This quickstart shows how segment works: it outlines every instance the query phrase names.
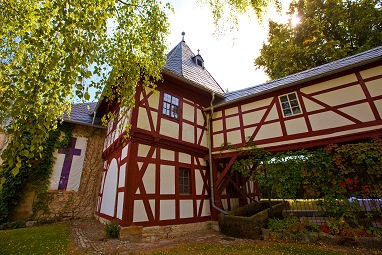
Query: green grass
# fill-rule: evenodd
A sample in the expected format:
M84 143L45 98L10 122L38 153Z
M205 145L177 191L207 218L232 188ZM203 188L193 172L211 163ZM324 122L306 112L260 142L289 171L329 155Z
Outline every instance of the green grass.
M347 248L336 246L322 246L315 244L287 243L273 243L251 244L236 244L232 243L232 245L206 244L192 245L184 245L169 249L152 252L146 254L157 255L180 255L184 254L191 255L222 255L226 254L233 255L287 255L291 254L308 255L327 255L350 254L348 255L382 254L382 251L374 249L375 250L356 248Z
M68 226L63 224L55 224L36 227L0 231L0 254L66 254L70 254L70 238Z

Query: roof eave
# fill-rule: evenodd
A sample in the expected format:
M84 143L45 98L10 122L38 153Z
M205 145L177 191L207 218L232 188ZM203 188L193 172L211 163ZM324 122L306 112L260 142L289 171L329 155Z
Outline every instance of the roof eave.
M214 108L219 107L220 107L238 102L244 100L248 99L273 92L279 90L286 88L304 83L321 78L328 76L345 71L358 67L366 65L375 62L379 60L382 60L382 56L376 56L376 57L345 66L340 68L323 73L315 75L299 80L283 85L273 88L256 93L238 98L232 100L227 102L222 102L224 103L214 105ZM297 74L291 74L293 75L297 75L300 73L295 73ZM282 79L288 77L287 75L286 77L280 78ZM205 110L209 110L209 107L208 109ZM305 72L307 71L302 71Z

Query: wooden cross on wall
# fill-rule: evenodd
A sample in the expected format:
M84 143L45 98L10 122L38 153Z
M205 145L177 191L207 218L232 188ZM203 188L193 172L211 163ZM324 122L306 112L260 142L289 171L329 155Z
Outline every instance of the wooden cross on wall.
M77 138L72 137L71 139L71 143L70 148L64 149L60 149L59 148L58 153L65 154L65 157L63 165L59 183L58 190L66 190L73 159L73 156L80 156L81 154L81 149L76 149L75 147L77 139Z

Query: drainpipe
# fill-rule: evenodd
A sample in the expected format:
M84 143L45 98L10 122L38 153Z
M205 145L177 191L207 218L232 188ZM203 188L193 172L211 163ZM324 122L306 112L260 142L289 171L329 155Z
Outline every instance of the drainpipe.
M211 128L212 124L213 106L213 102L215 98L215 95L213 91L212 94L212 98L210 104L210 115L207 115L207 121L208 137L207 142L208 140L209 158L209 163L210 183L211 204L213 208L226 215L229 213L215 205L214 198L214 184L213 175L212 170L213 172L212 165L212 135Z
M94 125L95 120L96 116L96 112L95 110L93 114L92 125Z

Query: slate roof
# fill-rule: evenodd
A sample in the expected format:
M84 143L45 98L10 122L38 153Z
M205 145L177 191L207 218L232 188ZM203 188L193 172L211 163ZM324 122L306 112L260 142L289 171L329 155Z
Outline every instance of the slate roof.
M87 102L89 103L85 103L73 104L71 110L70 116L68 116L66 112L64 115L64 121L67 122L77 124L87 125L89 126L102 127L101 120L99 117L95 117L93 122L94 111L96 107L98 102Z
M326 76L346 70L373 62L378 59L382 59L382 46L376 48L345 58L332 62L307 70L297 73L278 79L272 81L248 88L227 93L225 95L224 99L218 102L217 105L222 105L263 94L280 89L303 83L308 81Z
M177 45L168 53L167 58L166 65L163 69L169 71L179 77L184 78L194 83L202 88L212 92L212 91L216 93L221 96L224 96L224 91L212 76L205 68L200 66L195 63L194 59L195 55L184 41L182 41Z

